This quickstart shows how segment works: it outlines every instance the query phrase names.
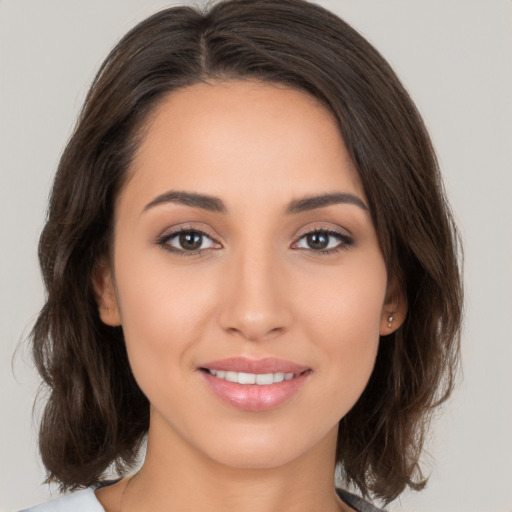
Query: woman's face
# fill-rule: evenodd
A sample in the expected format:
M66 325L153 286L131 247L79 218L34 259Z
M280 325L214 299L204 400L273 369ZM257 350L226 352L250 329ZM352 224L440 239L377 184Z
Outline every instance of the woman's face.
M359 398L373 370L380 334L389 334L388 317L394 308L388 292L387 275L362 185L331 114L313 98L296 90L249 80L193 85L170 94L155 111L133 163L132 176L120 194L116 207L112 270L106 270L95 280L104 323L122 326L135 379L151 403L150 443L152 437L167 441L185 453L199 455L231 467L274 468L336 443L337 424Z

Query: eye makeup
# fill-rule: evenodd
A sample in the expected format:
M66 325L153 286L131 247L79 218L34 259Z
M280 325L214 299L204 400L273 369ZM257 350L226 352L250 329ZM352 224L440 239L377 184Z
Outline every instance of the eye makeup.
M191 256L201 254L207 251L221 249L222 245L215 240L207 233L203 230L196 228L183 226L159 237L156 242L161 248L169 252L182 256ZM297 240L291 245L291 249L296 250L303 250L315 254L327 255L334 254L347 249L352 246L354 242L352 237L346 234L331 228L319 227L315 228L302 233Z

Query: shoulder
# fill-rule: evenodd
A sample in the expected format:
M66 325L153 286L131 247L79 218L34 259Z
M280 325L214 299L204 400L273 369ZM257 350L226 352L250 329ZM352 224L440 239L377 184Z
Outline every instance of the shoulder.
M106 512L97 499L94 492L95 488L89 488L84 490L78 491L61 497L42 504L25 509L19 512ZM338 494L342 500L358 512L386 512L377 508L368 502L357 496L341 489L337 489Z
M351 507L358 512L387 512L383 509L380 509L358 496L348 492L342 489L336 489L338 496L347 504Z
M19 512L105 512L104 509L96 498L94 491L94 488L88 488L52 500L48 502L25 509Z

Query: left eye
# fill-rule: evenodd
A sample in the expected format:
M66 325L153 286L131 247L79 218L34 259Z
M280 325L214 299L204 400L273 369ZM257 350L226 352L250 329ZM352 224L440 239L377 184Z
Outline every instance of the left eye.
M303 235L296 244L296 247L300 249L307 249L315 251L322 251L340 248L342 245L350 245L351 241L349 237L336 232L321 230L317 230Z
M190 252L201 251L212 247L214 244L213 240L206 234L200 231L192 230L183 230L166 236L161 239L159 243L172 251L181 252Z

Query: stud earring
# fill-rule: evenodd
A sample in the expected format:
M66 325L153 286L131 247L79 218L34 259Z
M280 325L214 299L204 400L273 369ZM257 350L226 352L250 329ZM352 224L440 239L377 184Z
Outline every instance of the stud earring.
M388 328L391 328L392 326L392 322L394 321L394 317L392 313L388 318Z

